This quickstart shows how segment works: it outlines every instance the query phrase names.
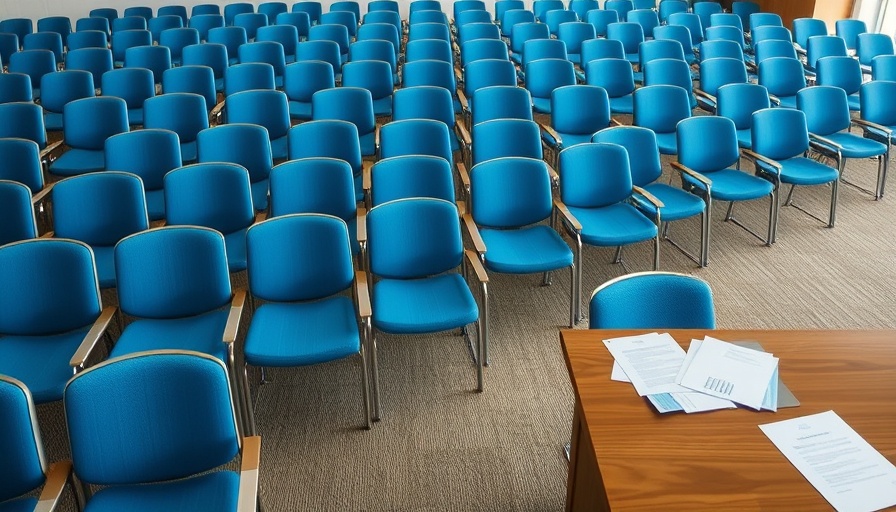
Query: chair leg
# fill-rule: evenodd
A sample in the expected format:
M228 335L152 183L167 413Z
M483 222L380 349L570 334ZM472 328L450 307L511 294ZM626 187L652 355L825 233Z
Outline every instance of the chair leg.
M659 266L660 256L660 233L658 228L657 237L656 235L654 242L654 256L653 269L654 271L658 270Z
M701 215L702 226L701 241L701 254L700 258L702 267L706 267L708 264L709 248L711 225L710 221L711 219L711 198L707 197L705 201L706 205L704 212Z
M551 273L552 272L548 271L543 273L543 277L542 286L550 286L552 283L552 278Z
M829 220L828 227L833 228L835 224L837 203L838 203L838 199L839 179L835 179L831 184L832 191L831 194L831 200L829 216Z
M481 283L481 294L482 310L480 311L479 330L479 346L478 353L480 366L488 366L490 362L489 349L489 316L488 312L489 298L488 294L487 283ZM482 389L482 384L480 380L480 392Z
M242 374L242 382L244 389L244 393L242 393L244 414L246 419L247 436L251 436L256 435L257 429L254 412L254 408L251 396L251 389L248 378L248 364L244 364Z
M574 265L577 269L577 276L575 289L575 296L570 299L575 302L576 315L575 318L578 321L583 317L581 309L582 308L581 285L583 277L583 268L582 245L581 234L576 234L576 250L574 258Z
M621 264L622 262L622 254L623 246L618 246L616 252L614 256L613 263L616 264Z
M373 421L380 421L382 416L381 407L380 390L378 372L378 362L375 331L374 332L369 320L365 324L366 336L369 341L371 373L371 377L373 384L372 394L373 416Z
M361 368L362 397L365 416L365 429L371 430L371 414L370 391L369 366L366 347L367 343L366 337L363 332L360 342L360 348L359 352Z
M576 305L577 304L579 295L577 288L577 269L575 263L570 268L570 323L569 328L574 328L578 321L578 311Z
M887 146L887 152L882 157L884 160L884 165L878 187L879 191L878 196L879 199L882 199L885 191L885 187L889 164L890 154L889 147L889 143Z

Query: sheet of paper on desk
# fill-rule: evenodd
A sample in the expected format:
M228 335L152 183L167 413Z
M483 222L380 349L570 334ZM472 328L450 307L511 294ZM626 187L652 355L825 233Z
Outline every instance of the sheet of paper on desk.
M762 431L787 458L838 512L869 512L896 505L896 467L869 444L832 410L821 413L758 426Z
M777 367L778 359L770 354L741 347L714 339L709 338L702 341L693 340L688 352L689 356L683 362L675 381L686 388L722 398L760 410L765 402L768 389Z
M669 334L650 333L649 334L604 340L605 345L631 381L640 396L673 392L684 392L691 391L673 382L686 355L684 351Z

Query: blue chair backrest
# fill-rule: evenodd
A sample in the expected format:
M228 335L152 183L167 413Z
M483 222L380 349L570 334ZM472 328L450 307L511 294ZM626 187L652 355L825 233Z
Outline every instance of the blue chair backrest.
M582 208L598 208L620 203L632 196L632 180L627 149L619 145L604 143L583 143L562 150L559 155L560 193L562 200L567 206Z
M46 464L33 399L25 384L14 378L0 375L0 417L4 418L0 426L0 446L4 455L4 462L0 467L0 502L22 495L40 486L45 480Z
M540 159L521 157L506 157L486 161L476 165L470 170L471 186L471 206L473 217L477 225L492 228L518 228L530 225L547 219L551 214L552 207L551 184L547 163Z
M342 219L352 219L356 212L356 206L352 170L348 163L341 159L325 157L311 157L290 160L276 166L271 174L271 213L272 217L301 213L312 213L332 215Z
M715 319L713 295L708 284L699 278L685 275L663 272L646 272L627 275L607 282L596 289L591 298L589 312L589 329L671 329L676 328L715 329Z
M0 178L0 217L3 221L0 225L0 246L17 241L36 238L38 234L33 205L31 201L32 195L30 189L21 183Z

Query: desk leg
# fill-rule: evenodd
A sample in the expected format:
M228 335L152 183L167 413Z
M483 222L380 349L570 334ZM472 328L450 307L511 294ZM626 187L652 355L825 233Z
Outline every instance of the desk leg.
M581 405L577 399L572 425L571 448L567 486L566 512L589 511L609 511L610 508L597 463L594 447L585 421Z

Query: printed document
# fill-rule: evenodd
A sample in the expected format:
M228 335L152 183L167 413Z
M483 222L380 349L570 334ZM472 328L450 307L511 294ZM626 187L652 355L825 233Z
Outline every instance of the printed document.
M625 374L631 381L640 396L673 392L685 392L690 391L675 383L675 378L686 354L670 334L649 333L649 334L604 340L604 343Z
M777 370L778 359L770 354L738 346L710 338L700 341L694 340L689 348L688 357L683 362L676 377L675 382L689 389L728 400L759 410L766 401L766 397L772 378L777 382Z
M838 512L869 512L896 505L896 467L868 443L832 410L826 412L758 426L762 431L785 456Z

